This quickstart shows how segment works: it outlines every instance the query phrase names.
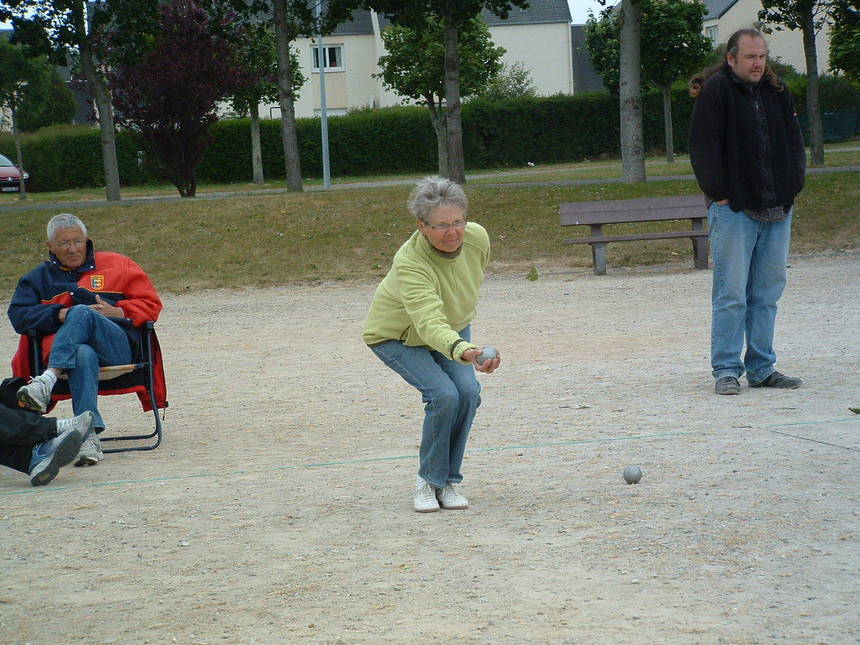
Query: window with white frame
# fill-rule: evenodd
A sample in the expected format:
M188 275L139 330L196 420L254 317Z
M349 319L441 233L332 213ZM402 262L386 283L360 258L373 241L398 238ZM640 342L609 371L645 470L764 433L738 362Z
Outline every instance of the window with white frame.
M718 26L711 26L705 28L705 36L711 40L713 47L717 47L720 43L719 42L719 33Z
M324 68L326 72L332 71L344 71L343 60L343 45L335 45L323 44L323 54ZM319 73L319 47L312 44L312 51L313 71Z

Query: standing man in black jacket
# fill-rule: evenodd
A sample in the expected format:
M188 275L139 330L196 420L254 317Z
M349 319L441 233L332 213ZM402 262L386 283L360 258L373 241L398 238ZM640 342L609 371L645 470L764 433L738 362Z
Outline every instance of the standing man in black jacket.
M692 115L690 138L690 156L695 175L708 203L709 234L713 259L711 354L716 394L740 394L739 377L745 373L750 387L798 388L802 380L776 372L773 340L777 303L785 287L793 204L805 181L805 150L792 96L782 81L767 66L767 46L760 31L745 28L732 35L727 44L725 63L692 79L691 94L697 98Z

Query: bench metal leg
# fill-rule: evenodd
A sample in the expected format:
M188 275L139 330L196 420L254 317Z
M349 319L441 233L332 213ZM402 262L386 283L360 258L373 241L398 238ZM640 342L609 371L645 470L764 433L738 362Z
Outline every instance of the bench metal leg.
M693 247L694 265L695 269L705 270L709 268L708 256L709 252L709 244L708 237L691 238ZM692 230L704 230L703 220L692 220Z
M591 244L593 259L593 270L595 275L605 275L607 266L606 251L607 243L593 243Z
M693 238L692 242L693 246L694 263L695 269L705 270L709 268L709 261L708 257L709 253L709 247L708 238Z

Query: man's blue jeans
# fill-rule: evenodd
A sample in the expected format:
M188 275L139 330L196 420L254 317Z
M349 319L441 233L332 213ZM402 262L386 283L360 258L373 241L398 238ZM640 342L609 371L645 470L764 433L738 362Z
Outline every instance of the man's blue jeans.
M460 483L463 478L460 471L469 432L477 410L481 402L480 393L481 387L476 378L473 366L460 363L426 347L410 347L399 341L392 340L370 348L384 364L396 372L407 382L421 392L426 407L419 456L420 461L419 476L436 487L443 487L448 483ZM459 332L462 339L470 340L470 326Z
M61 369L67 372L72 399L74 415L78 415L85 411L91 411L94 416L94 427L102 429L106 427L97 407L99 366L130 364L133 359L128 337L121 327L104 316L84 305L75 305L68 310L66 317L55 336L48 363L49 367Z
M713 261L711 355L714 378L733 376L737 378L746 372L748 381L755 384L764 380L773 372L776 359L773 342L777 303L785 288L792 216L778 222L760 222L752 219L742 212L735 212L729 206L712 203L708 210L709 232ZM740 360L746 340L746 352L742 360Z

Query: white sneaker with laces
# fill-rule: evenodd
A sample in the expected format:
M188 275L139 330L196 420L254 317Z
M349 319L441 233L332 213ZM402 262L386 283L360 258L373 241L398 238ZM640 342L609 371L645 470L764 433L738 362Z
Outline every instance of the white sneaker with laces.
M457 492L454 488L453 484L449 483L443 488L436 489L436 496L441 507L445 509L466 509L469 504L468 499Z
M41 413L45 412L50 401L51 393L53 386L47 375L43 374L33 378L28 384L18 389L16 397L20 404L27 409Z
M433 485L418 476L416 482L416 488L414 494L414 510L417 512L433 512L438 511L440 507L436 495L436 490Z
M92 431L83 442L77 456L74 465L78 467L85 466L94 466L104 459L104 455L101 449L100 441L96 433Z

